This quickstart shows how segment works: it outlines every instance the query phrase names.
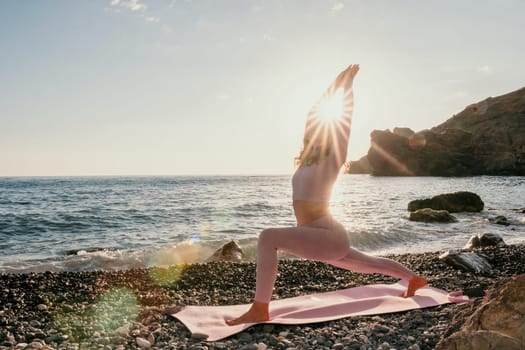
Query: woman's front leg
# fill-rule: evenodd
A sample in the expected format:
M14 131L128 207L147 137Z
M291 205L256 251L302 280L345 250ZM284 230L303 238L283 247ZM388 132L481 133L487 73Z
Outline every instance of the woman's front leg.
M340 258L347 252L348 242L345 232L331 231L323 228L307 227L295 227L293 228L280 228L264 230L259 236L257 250L256 289L254 301L247 312L235 319L226 321L227 325L234 325L242 323L250 323L261 322L269 320L269 306L277 274L278 257L276 253L278 249L303 258L320 261Z

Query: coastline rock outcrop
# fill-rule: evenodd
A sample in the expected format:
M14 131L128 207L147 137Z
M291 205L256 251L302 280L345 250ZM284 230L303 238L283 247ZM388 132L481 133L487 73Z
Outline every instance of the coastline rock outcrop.
M525 348L525 274L512 277L503 287L496 286L489 292L489 296L472 315L468 318L459 331L444 339L436 346L436 350L454 350L458 349L467 350L502 349L515 350Z
M415 132L407 128L395 128L393 132L376 130L371 132L371 146L366 157L366 161L362 158L349 167L348 172L353 173L352 168L360 171L365 168L363 164L368 163L371 175L380 176L463 176L486 175L525 175L525 87L516 91L497 97L491 97L468 106L461 112L430 130Z
M357 161L351 161L347 163L345 169L345 173L352 174L370 174L371 172L371 167L368 161L367 156L364 156Z
M458 192L443 194L435 196L429 199L414 200L408 203L408 210L412 212L418 210L418 209L429 208L436 210L445 210L450 213L459 212L478 212L482 211L484 207L484 203L480 197L480 196L472 192L464 191L460 191Z

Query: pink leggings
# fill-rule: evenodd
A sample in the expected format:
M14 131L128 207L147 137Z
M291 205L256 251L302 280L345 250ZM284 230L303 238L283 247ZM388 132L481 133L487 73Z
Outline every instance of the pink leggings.
M379 273L402 279L410 279L417 275L397 262L389 259L367 255L350 247L345 228L330 216L325 216L305 226L284 228L273 228L262 231L258 239L257 254L256 285L255 301L266 303L270 302L276 278L278 261L277 250L281 250L293 255L307 259L325 262L340 268L362 273Z

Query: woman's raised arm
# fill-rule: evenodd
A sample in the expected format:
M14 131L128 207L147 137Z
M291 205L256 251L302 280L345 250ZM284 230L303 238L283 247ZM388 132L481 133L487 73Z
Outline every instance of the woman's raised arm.
M315 135L317 130L321 127L322 123L331 122L334 146L337 154L342 158L346 158L346 151L350 134L354 100L353 91L353 80L359 69L359 65L351 65L341 72L316 102L308 113L305 130L305 139L310 135ZM327 120L323 117L323 106L327 104L335 104L341 103L339 110L340 115L335 115L334 118ZM338 99L333 102L333 98ZM338 163L342 160L338 158Z

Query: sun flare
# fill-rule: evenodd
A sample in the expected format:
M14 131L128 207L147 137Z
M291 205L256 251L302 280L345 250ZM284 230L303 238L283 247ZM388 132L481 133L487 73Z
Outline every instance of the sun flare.
M338 89L333 95L321 103L319 107L319 111L318 118L322 121L327 122L331 121L336 120L342 117L344 113L344 94L343 89Z

